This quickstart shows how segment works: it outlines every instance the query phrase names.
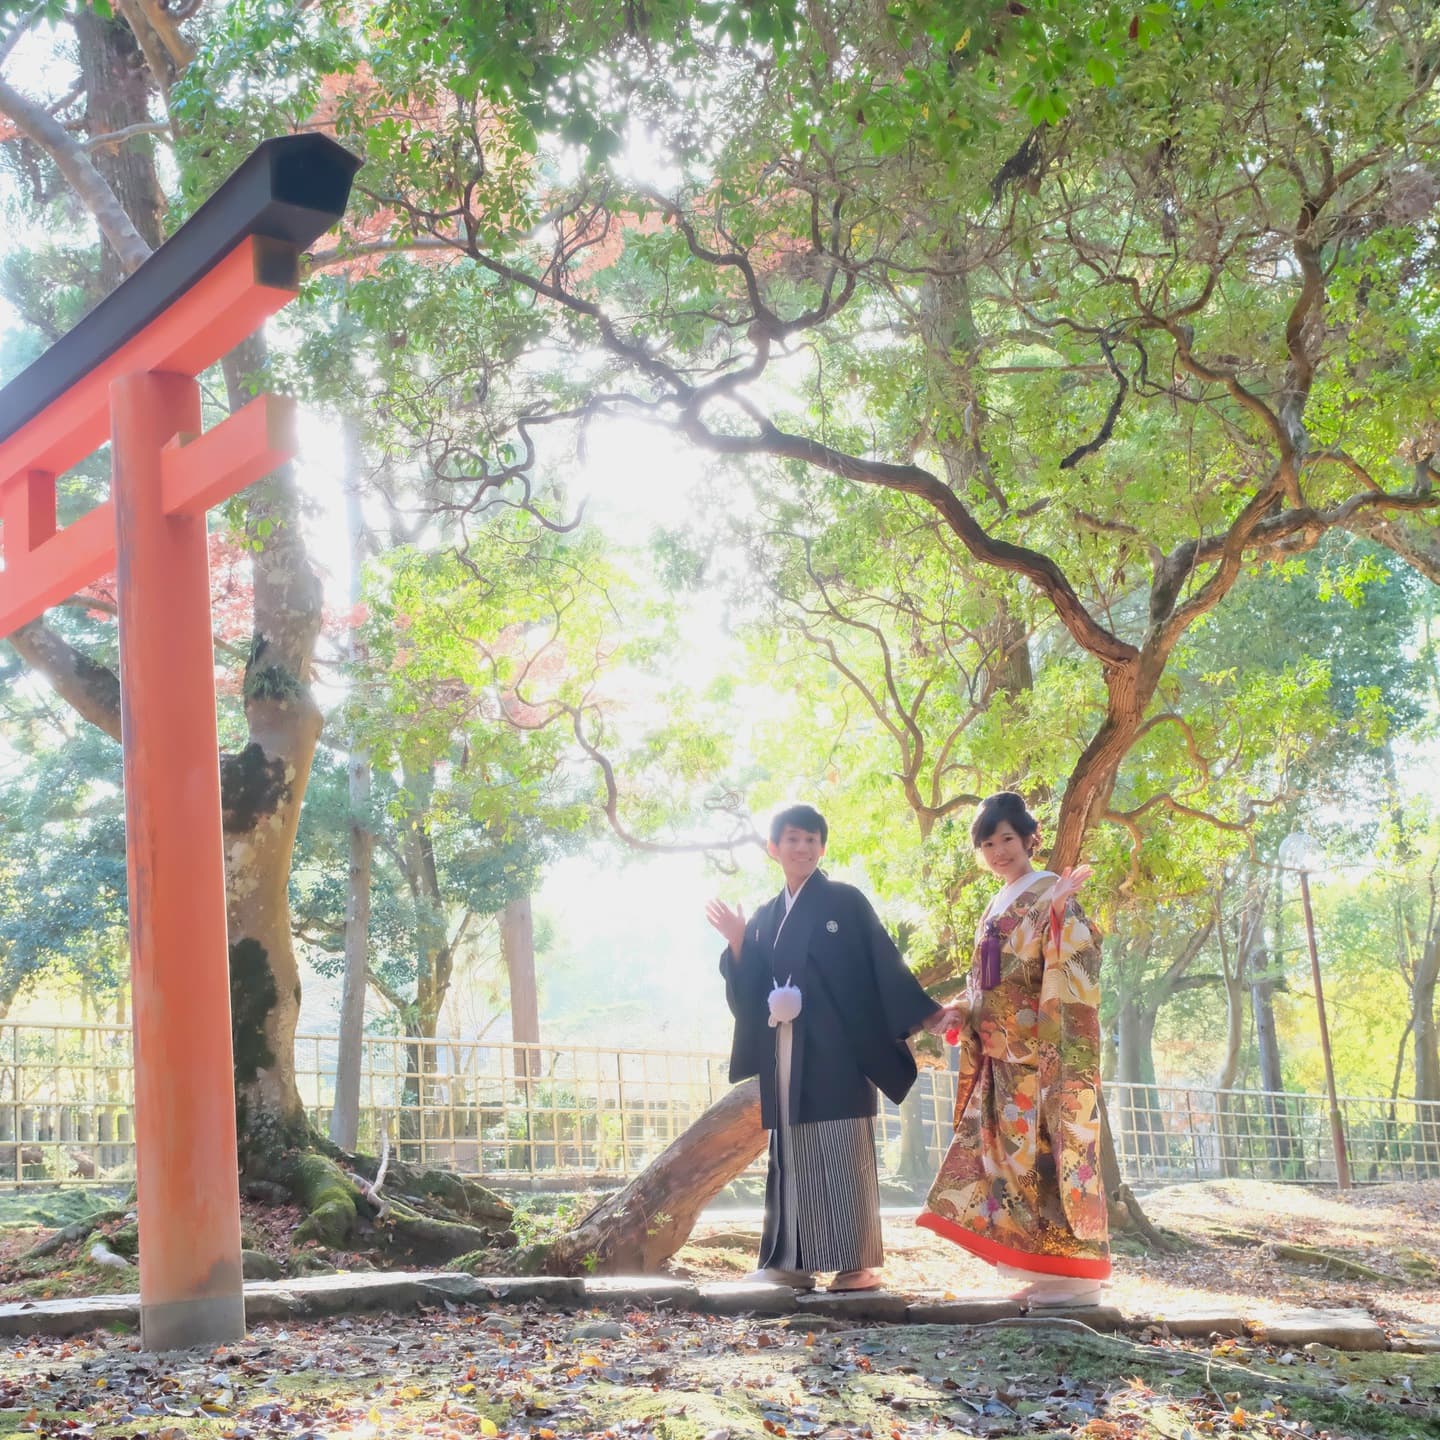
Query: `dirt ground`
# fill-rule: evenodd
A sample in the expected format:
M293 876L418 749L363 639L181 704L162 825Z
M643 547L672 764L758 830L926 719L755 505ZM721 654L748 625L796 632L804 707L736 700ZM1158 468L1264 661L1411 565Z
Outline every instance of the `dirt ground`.
M1244 1181L1182 1184L1153 1192L1142 1200L1149 1218L1183 1245L1173 1254L1155 1255L1127 1245L1117 1246L1108 1298L1128 1313L1164 1312L1167 1308L1233 1302L1260 1318L1290 1306L1362 1306L1392 1330L1440 1325L1440 1181L1359 1188L1343 1197L1333 1189ZM965 1297L1002 1295L1007 1287L989 1266L906 1218L886 1217L887 1287L897 1291L941 1292ZM679 1267L701 1279L733 1278L753 1267L759 1224L703 1225L676 1259ZM1308 1246L1375 1270L1382 1278L1330 1273L1322 1265L1276 1255L1273 1244ZM1264 1243L1240 1243L1242 1234Z
M1161 1256L1127 1244L1117 1245L1108 1298L1128 1313L1163 1313L1171 1308L1235 1303L1250 1317L1263 1318L1291 1306L1358 1306L1368 1310L1393 1334L1440 1326L1440 1181L1359 1188L1343 1198L1333 1189L1232 1180L1172 1186L1143 1197L1147 1213L1180 1247ZM88 1242L42 1265L19 1260L25 1250L73 1214L46 1213L50 1226L33 1223L38 1214L0 1227L0 1301L135 1290L136 1277L101 1268L88 1260ZM964 1297L1001 1295L1006 1287L987 1265L901 1216L886 1216L887 1284L893 1291L949 1294ZM674 1270L701 1280L735 1278L754 1267L760 1225L721 1221L702 1225L674 1261ZM243 1217L247 1243L277 1259L286 1273L297 1272L287 1244L299 1211L246 1203ZM1320 1263L1277 1255L1274 1244L1308 1246L1373 1271L1374 1275L1335 1273ZM344 1269L374 1268L374 1257L338 1252L306 1258Z
M1178 1341L1155 1329L1138 1336L1100 1335L1070 1321L1039 1327L848 1326L819 1316L761 1320L642 1312L566 1315L530 1308L487 1314L452 1305L417 1316L359 1316L303 1325L257 1325L244 1342L215 1351L146 1356L132 1333L0 1343L0 1440L378 1440L512 1437L516 1440L742 1440L792 1436L836 1440L925 1440L943 1435L993 1440L1072 1436L1110 1440L1440 1440L1440 1355L1338 1352L1315 1344L1292 1350L1247 1339ZM1111 1299L1132 1312L1231 1301L1252 1317L1294 1305L1362 1305L1395 1336L1440 1323L1440 1183L1364 1189L1342 1199L1333 1191L1239 1182L1178 1186L1146 1196L1147 1213L1181 1244L1164 1257L1118 1249ZM904 1218L886 1220L890 1288L965 1296L999 1293L989 1268ZM44 1276L20 1266L18 1252L48 1231L33 1214L0 1229L0 1280L7 1297L135 1288L77 1255ZM705 1224L676 1264L695 1278L730 1278L752 1267L759 1224ZM294 1215L246 1207L246 1232L258 1246L281 1258ZM1317 1257L1285 1258L1274 1247L1300 1244L1375 1274L1328 1275ZM355 1269L362 1258L334 1254L336 1265Z
M1183 1343L1093 1334L1082 1327L845 1326L816 1316L763 1320L642 1312L566 1316L529 1308L489 1314L449 1306L418 1316L373 1315L302 1324L256 1326L243 1342L218 1349L147 1356L129 1333L0 1345L0 1436L26 1440L436 1440L764 1440L767 1436L849 1440L1039 1440L1062 1436L1101 1440L1409 1440L1440 1435L1440 1357L1389 1353L1348 1354L1314 1345L1295 1352L1241 1341Z

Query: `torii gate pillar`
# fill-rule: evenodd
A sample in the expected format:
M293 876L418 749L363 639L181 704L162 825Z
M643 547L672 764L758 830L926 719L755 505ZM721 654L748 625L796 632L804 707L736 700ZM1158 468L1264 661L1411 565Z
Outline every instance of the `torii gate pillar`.
M162 477L165 447L182 434L200 432L200 396L194 377L143 371L115 380L110 389L114 510L119 560L118 599L131 948L138 1204L143 1230L139 1252L142 1341L147 1350L237 1340L245 1331L220 788L205 512L170 515L165 512Z
M236 1341L245 1330L223 842L208 568L206 509L269 473L295 452L292 404L263 395L203 435L197 376L295 296L300 252L343 214L357 160L321 134L266 141L162 249L0 394L0 637L116 568L132 973L141 1328L144 1348L156 1350ZM98 448L109 434L112 453L111 499L57 530L55 478Z

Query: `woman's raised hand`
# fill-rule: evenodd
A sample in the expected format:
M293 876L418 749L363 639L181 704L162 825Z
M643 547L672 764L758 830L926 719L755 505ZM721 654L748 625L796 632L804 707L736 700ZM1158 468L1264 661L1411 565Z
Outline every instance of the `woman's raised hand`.
M1052 915L1061 916L1069 899L1076 894L1093 872L1092 867L1086 863L1073 867L1067 867L1061 874L1051 892L1050 901Z
M733 909L720 899L713 899L706 904L705 912L707 920L726 940L733 955L738 960L741 954L746 920L743 908L738 905Z

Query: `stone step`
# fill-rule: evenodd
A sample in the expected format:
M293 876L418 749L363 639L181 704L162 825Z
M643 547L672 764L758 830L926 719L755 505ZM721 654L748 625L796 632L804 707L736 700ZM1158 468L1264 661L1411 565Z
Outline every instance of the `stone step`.
M364 1272L249 1283L245 1287L247 1321L282 1321L368 1311L403 1311L448 1303L486 1307L538 1304L561 1310L667 1309L722 1315L793 1316L796 1325L811 1317L828 1325L909 1324L1040 1326L1074 1321L1100 1331L1164 1328L1177 1337L1250 1336L1266 1343L1289 1346L1315 1343L1345 1350L1380 1350L1388 1347L1432 1351L1440 1346L1440 1335L1401 1335L1392 1342L1364 1309L1293 1309L1251 1316L1230 1307L1181 1306L1168 1313L1127 1315L1111 1305L1027 1314L1011 1300L888 1292L810 1293L746 1281L703 1285L662 1277L487 1277L435 1271ZM72 1335L96 1329L138 1326L139 1296L117 1295L0 1304L0 1336Z

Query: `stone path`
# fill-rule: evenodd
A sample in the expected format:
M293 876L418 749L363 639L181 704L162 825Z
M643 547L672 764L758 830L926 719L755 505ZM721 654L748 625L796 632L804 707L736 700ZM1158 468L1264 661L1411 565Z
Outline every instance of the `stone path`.
M249 1322L296 1320L365 1311L405 1311L431 1305L497 1305L539 1303L556 1310L663 1308L717 1315L814 1316L824 1325L891 1323L959 1325L998 1324L1026 1326L1075 1321L1097 1331L1165 1329L1177 1337L1244 1336L1291 1347L1315 1343L1343 1350L1396 1350L1432 1353L1440 1349L1440 1334L1410 1332L1390 1338L1364 1309L1289 1309L1280 1313L1246 1315L1224 1308L1176 1310L1173 1314L1124 1314L1113 1305L1027 1315L1014 1301L873 1292L864 1294L799 1294L782 1287L742 1282L697 1285L681 1280L659 1278L477 1277L453 1272L352 1273L246 1284L246 1311ZM139 1295L117 1295L0 1304L0 1336L71 1335L102 1328L138 1327Z

